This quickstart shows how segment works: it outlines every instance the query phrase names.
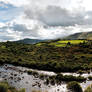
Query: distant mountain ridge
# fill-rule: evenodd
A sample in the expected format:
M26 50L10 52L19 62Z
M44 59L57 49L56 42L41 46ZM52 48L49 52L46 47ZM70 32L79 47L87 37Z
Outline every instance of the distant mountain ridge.
M18 43L29 44L33 44L44 41L46 40L35 39L31 39L27 38L25 39L24 39L16 41L14 41Z
M90 32L84 32L76 33L72 35L70 35L64 38L64 39L68 40L72 40L83 39L91 39L92 41L92 31ZM33 44L46 41L47 40L35 39L31 39L27 38L25 39L24 39L16 41L14 41L18 43L29 44Z
M90 32L86 32L76 33L65 38L66 39L74 40L75 38L75 40L78 39L91 39L92 41L92 31Z

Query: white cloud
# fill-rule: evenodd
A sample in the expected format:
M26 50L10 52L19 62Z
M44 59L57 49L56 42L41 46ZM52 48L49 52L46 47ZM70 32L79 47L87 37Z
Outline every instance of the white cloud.
M0 23L0 28L4 27L5 25L5 23Z
M11 4L17 7L19 7L29 4L29 0L0 0L0 2L4 2L6 4Z
M10 15L13 16L14 16L11 20L6 22L6 23L1 22L0 25L0 40L5 40L3 41L10 40L16 40L24 38L31 38L46 39L50 39L61 38L68 35L75 33L80 32L92 31L92 7L90 3L92 3L92 1L90 0L0 0L1 1L7 4L12 4L12 5L17 7L18 9L22 8L21 13L15 13L17 14L13 15L13 12L11 12L11 11L7 13L7 12L3 14L3 13L0 12L2 16L3 15L5 16L1 18L4 18L6 15L11 14L8 16L10 19ZM17 12L16 8L14 11L15 12Z

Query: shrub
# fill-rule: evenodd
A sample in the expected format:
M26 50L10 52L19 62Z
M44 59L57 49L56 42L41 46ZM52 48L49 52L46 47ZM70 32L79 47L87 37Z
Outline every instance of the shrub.
M78 74L82 75L84 72L85 71L80 70L79 69Z
M70 90L68 92L72 91L70 92L83 92L81 87L79 83L74 81L73 82L69 82L67 86L68 90Z
M91 80L92 80L92 76L89 76L88 79Z
M40 74L39 77L40 79L44 80L45 76L44 74Z
M0 92L8 92L8 88L7 84L3 83L0 83Z
M30 75L32 75L32 71L30 70L26 72Z
M38 72L29 70L26 72L30 75L34 75L32 76L39 75Z
M56 80L61 81L75 81L82 82L86 80L86 78L80 76L76 77L77 76L67 75L63 76L62 74L58 74L56 77Z
M44 83L44 84L49 85L50 81L48 77L45 82Z

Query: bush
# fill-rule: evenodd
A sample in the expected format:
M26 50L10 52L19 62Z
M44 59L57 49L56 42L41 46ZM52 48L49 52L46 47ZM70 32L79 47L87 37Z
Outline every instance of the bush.
M0 83L0 92L8 92L8 88L7 84L3 83Z
M56 77L56 80L61 81L75 81L82 82L86 80L86 78L80 76L76 77L77 76L67 75L63 76L62 74L58 74Z
M67 86L68 90L70 90L68 92L72 91L70 92L83 92L81 87L79 83L74 81L73 82L69 82Z
M30 75L32 75L32 71L30 70L29 70L26 72Z
M84 72L85 71L80 70L79 69L78 74L82 75Z
M92 76L89 76L88 79L91 80L92 80Z
M40 79L44 80L45 76L44 74L40 74L39 77Z
M26 72L30 75L35 75L33 76L38 75L39 75L38 72L29 70Z

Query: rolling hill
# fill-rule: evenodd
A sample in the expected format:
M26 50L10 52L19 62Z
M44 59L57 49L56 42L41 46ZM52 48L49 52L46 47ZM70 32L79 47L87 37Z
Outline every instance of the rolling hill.
M14 42L20 43L29 44L33 44L44 41L46 40L33 39L25 38L27 39L24 39L16 41Z
M75 38L75 40L78 39L92 39L92 31L90 32L86 32L76 33L65 38L66 39L74 40Z

